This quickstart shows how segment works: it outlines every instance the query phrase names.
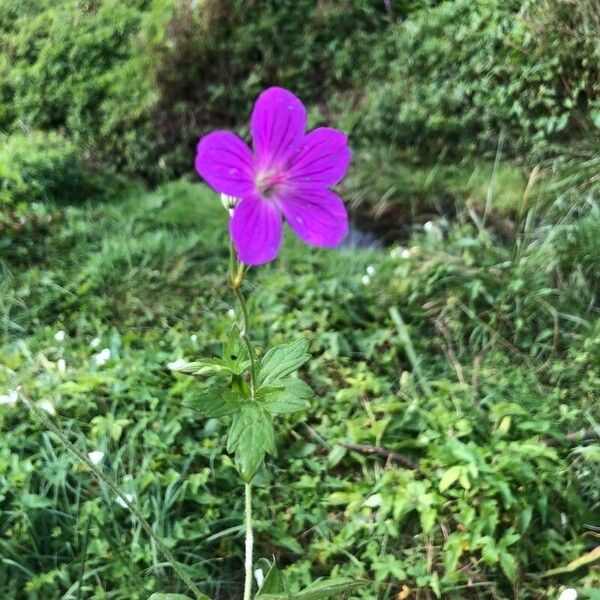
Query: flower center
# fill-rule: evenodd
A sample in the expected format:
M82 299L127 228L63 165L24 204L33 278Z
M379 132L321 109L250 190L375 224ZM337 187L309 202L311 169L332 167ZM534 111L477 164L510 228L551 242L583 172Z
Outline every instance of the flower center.
M276 196L279 189L286 179L286 173L274 170L269 170L257 173L255 180L256 187L261 195L266 199L270 199Z

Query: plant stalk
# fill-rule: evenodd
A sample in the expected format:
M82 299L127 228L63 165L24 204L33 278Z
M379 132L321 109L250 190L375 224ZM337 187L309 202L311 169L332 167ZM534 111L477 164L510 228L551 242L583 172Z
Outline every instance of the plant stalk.
M246 527L245 540L245 583L243 600L251 600L253 569L253 541L252 518L252 498L251 483L245 483L245 523Z
M64 445L73 455L84 463L97 478L103 482L122 500L125 505L139 521L146 532L180 578L195 595L200 600L206 597L188 576L181 570L175 557L159 538L141 512L119 489L116 483L93 464L90 459L75 446L58 426L54 424L47 414L32 401L23 391L19 390L21 397L28 407L39 417L46 427L56 434Z
M240 307L242 318L242 327L240 335L248 351L250 363L250 383L251 395L254 399L256 388L256 357L249 335L249 315L246 301L242 292L241 287L244 277L244 265L237 260L233 244L230 240L230 285L236 296Z

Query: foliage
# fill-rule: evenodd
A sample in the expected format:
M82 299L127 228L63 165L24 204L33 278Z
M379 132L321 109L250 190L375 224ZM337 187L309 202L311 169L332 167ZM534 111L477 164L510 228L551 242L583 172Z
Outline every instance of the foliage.
M0 30L6 30L2 40L3 60L0 64L0 97L1 101L0 127L13 128L23 123L33 128L66 130L75 141L94 149L97 158L126 171L146 172L145 162L149 154L150 133L147 112L154 96L146 74L147 64L136 40L140 33L145 11L149 10L150 2L142 0L126 3L110 0L99 2L71 0L52 1L37 0L21 3L3 2L0 6Z
M32 0L0 3L1 52L0 57L0 129L17 131L22 126L63 132L86 149L96 166L141 175L154 182L192 170L193 145L207 129L237 127L244 133L240 117L249 113L251 102L265 86L276 84L291 88L312 107L312 122L318 124L323 115L354 131L352 146L385 146L389 140L418 159L422 168L482 149L492 154L500 147L506 155L521 154L537 144L542 155L549 154L548 141L581 138L597 130L600 112L598 81L600 15L593 0L570 3L563 0L513 1L392 2L390 12L380 0L336 2L326 1L247 2L240 0L137 0L125 4L112 0L97 2Z
M298 411L276 416L272 437L277 456L255 476L257 556L275 558L293 595L321 576L364 580L367 585L347 592L348 598L388 598L415 591L448 597L510 598L518 588L523 599L555 594L560 584L580 586L582 596L599 583L595 566L541 580L541 574L585 555L594 545L584 526L598 517L597 436L572 446L566 435L598 422L598 308L587 270L562 265L563 233L589 214L577 213L549 230L544 214L515 228L517 239L510 241L472 223L462 211L452 225L438 220L429 229L415 228L405 251L343 249L335 253L308 249L288 235L281 260L254 273L244 287L250 298L254 344L261 350L300 337L314 358L300 368L299 379L315 389L308 422ZM62 208L62 216L39 242L40 253L23 268L11 259L0 282L3 344L0 348L0 394L22 385L60 423L81 450L105 452L101 466L130 496L210 598L238 598L243 501L234 458L226 450L231 415L208 417L194 377L176 372L184 359L222 356L196 366L210 385L222 382L222 371L238 364L222 347L234 325L230 312L235 300L226 283L226 215L210 191L181 180L150 192L135 191L119 203ZM153 592L182 592L131 515L17 402L0 404L1 528L0 595L13 598L88 596L146 600ZM378 446L391 453L388 460L352 449L348 444ZM109 359L97 358L106 347Z
M42 202L72 203L88 199L96 191L97 181L85 166L80 149L72 142L57 134L33 131L0 136L0 205L10 205L14 207L20 203Z
M389 139L398 145L418 148L421 157L437 157L440 153L454 155L482 149L492 153L502 144L512 153L519 153L544 140L571 138L598 126L597 112L600 95L598 80L600 15L596 1L589 0L573 3L557 0L522 2L498 0L457 0L413 13L408 20L397 25L388 45L381 45L378 64L385 60L388 66L380 78L381 85L370 85L366 97L367 116L356 126L358 130L378 139Z
M369 66L360 60L388 22L381 3L352 1L346 3L302 1L273 2L160 0L138 0L124 4L113 0L93 2L39 0L17 4L7 2L0 4L0 31L5 31L0 69L0 128L13 128L21 123L40 129L64 129L76 141L90 147L97 161L122 171L137 173L154 180L164 178L165 173L190 171L191 148L206 128L240 125L240 115L249 113L250 103L266 85L276 83L292 88L310 103L325 100L334 87L355 84Z
M180 173L189 169L194 144L207 129L240 126L242 115L249 114L252 102L264 88L275 84L291 89L307 103L326 102L333 90L344 89L357 84L368 71L369 65L362 59L383 31L387 23L381 3L376 1L320 2L309 0L247 2L243 0L207 0L199 5L189 0L179 0L175 5L162 42L155 45L155 78L158 94L155 116L166 153L165 158L168 166Z

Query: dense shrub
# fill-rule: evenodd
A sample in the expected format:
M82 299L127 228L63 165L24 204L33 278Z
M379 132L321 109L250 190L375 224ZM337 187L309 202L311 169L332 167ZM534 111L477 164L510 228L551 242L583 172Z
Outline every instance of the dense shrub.
M20 5L10 3L0 4L0 31L4 31L0 64L0 128L11 129L21 123L39 129L65 129L73 139L92 148L96 157L108 165L154 179L164 175L166 166L179 172L190 170L193 144L206 128L237 125L245 121L253 100L266 85L278 84L292 88L308 102L324 101L335 86L351 86L368 67L365 60L379 32L390 22L380 1L367 2L315 2L311 0L276 2L229 0L194 2L187 0L137 0L126 3L109 0L95 2L31 0Z
M147 161L152 143L147 112L153 98L144 56L139 52L137 40L145 11L150 11L150 2L145 0L123 3L113 0L99 2L68 0L57 1L39 0L22 3L1 3L0 8L0 28L5 32L1 39L4 58L0 61L0 127L10 129L22 123L37 129L64 129L76 141L93 147L98 158L120 169L144 173L148 171Z
M600 125L599 56L600 15L595 0L526 2L490 0L439 2L322 1L308 0L263 1L227 0L136 0L124 4L116 1L31 0L0 3L0 129L13 130L23 124L37 129L66 131L72 139L89 147L100 164L155 180L190 170L194 143L206 129L221 127L243 128L254 97L266 86L276 84L291 88L313 107L313 122L322 113L355 132L354 145L361 144L364 136L402 146L423 161L444 151L459 153L482 148L493 151L502 137L505 148L514 153L526 150L532 142L576 136Z
M202 11L190 0L177 0L162 43L156 45L155 76L159 99L154 114L167 156L167 163L180 172L190 167L194 143L207 128L245 124L254 99L266 86L279 85L292 89L307 103L326 102L333 91L358 85L371 68L369 57L370 49L389 23L382 3L378 1L316 2L312 0L259 1L235 0L207 0L201 4Z
M55 133L46 133L38 131L0 136L0 205L15 205L22 202L26 203L43 201L62 202L70 202L83 201L98 189L96 179L85 166L81 150L71 141Z
M587 128L599 127L598 104L600 97L600 45L597 40L600 29L600 11L595 0L576 2L550 0L521 2L512 0L457 0L422 10L396 26L390 47L382 46L381 56L391 61L381 85L372 83L367 90L367 115L358 124L358 130L379 138L390 139L403 146L416 146L423 157L436 155L443 149L454 153L484 148L493 152L503 138L510 152L524 151L533 143L549 139L573 137Z

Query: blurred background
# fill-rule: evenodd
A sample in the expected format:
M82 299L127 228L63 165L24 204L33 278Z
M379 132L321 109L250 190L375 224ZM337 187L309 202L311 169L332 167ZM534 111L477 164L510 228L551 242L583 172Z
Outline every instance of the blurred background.
M595 0L0 0L0 598L20 600L146 600L154 591L186 592L127 509L18 400L18 385L134 500L195 581L215 600L241 597L242 506L238 477L224 446L225 426L193 409L197 383L171 371L177 360L215 354L235 319L227 279L227 217L218 199L193 172L195 144L207 131L227 127L248 139L248 119L255 97L271 84L288 87L308 105L310 126L327 124L347 131L355 159L338 190L351 210L352 232L338 251L309 250L288 233L280 260L252 272L248 285L257 345L309 338L314 359L301 375L318 391L309 415L290 416L278 432L279 456L271 462L257 493L256 554L280 563L293 590L328 574L369 580L348 598L386 600L449 598L600 598L600 511L600 4Z

